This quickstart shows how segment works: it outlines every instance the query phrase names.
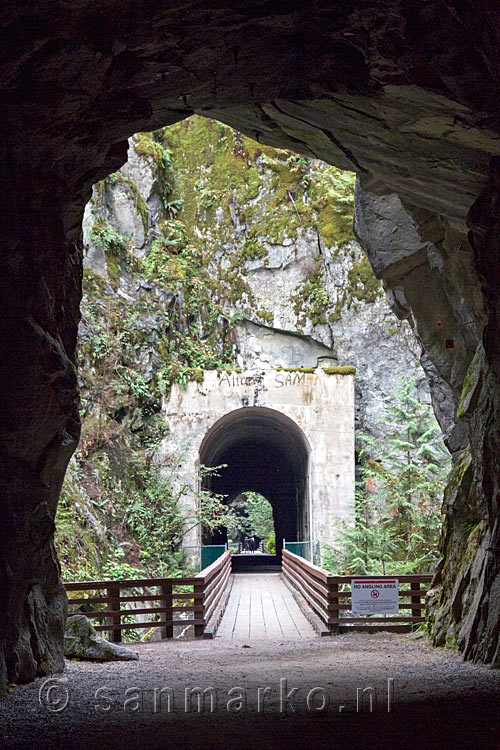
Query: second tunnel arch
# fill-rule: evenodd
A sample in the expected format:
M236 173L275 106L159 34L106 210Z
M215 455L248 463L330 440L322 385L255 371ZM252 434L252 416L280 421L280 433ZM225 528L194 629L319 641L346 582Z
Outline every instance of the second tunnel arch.
M307 538L332 544L340 525L354 519L354 368L345 367L288 372L271 369L247 370L242 372L204 371L202 382L191 381L184 388L174 385L162 409L170 428L159 453L159 458L167 467L182 447L182 459L177 461L175 480L181 486L190 488L182 500L191 512L197 503L199 467L229 463L224 457L232 452L232 462L239 462L241 474L236 482L221 472L221 483L214 490L234 497L238 491L257 490L270 501L269 493L278 498L277 483L272 481L272 472L263 472L263 479L257 480L256 473L246 466L249 451L253 451L253 463L279 463L281 475L289 473L293 476L286 493L296 496L296 513L289 526L284 519L275 532L289 539ZM201 545L202 530L195 526L184 539L186 547Z
M281 549L283 537L292 540L308 540L310 532L309 460L311 449L308 439L297 423L281 411L267 407L241 407L224 415L209 429L200 446L199 459L201 465L212 466L225 465L216 476L208 477L207 489L226 496L228 503L241 492L254 491L264 496L271 504L273 511L277 552ZM213 544L227 542L227 530L220 530L212 539Z

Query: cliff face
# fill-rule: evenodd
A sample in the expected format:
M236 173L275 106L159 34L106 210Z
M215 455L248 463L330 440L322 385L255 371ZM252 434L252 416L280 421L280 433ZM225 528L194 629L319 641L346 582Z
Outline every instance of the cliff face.
M141 134L132 139L127 162L121 170L96 187L84 219L84 260L86 267L113 283L126 293L128 284L144 279L143 257L160 257L166 227L180 225L186 233L186 241L198 250L200 264L181 258L166 238L163 290L186 315L191 313L186 295L186 273L196 271L219 316L210 330L202 330L207 321L206 311L198 311L199 339L209 340L223 361L223 339L232 346L228 362L244 367L313 366L327 359L358 366L358 387L364 394L359 407L370 416L362 419L359 426L373 432L380 405L392 396L397 378L414 375L422 379L424 373L414 364L419 351L409 325L390 314L382 289L352 232L354 177L316 160L309 160L286 151L260 146L236 131L214 121L195 117L152 135ZM118 270L103 239L106 226L122 238L136 268Z
M138 475L150 461L167 427L159 416L161 399L172 383L198 378L202 370L237 366L245 369L273 367L297 368L333 364L354 364L357 368L356 422L358 430L377 435L384 432L380 420L384 406L390 403L401 379L416 378L425 392L424 373L417 364L418 346L407 321L400 322L389 309L383 290L352 233L354 175L289 152L261 146L220 123L195 117L176 126L131 138L127 161L119 171L94 187L92 199L86 206L83 223L84 265L84 294L79 340L83 424L80 446L67 474L59 507L56 538L65 578L105 576L119 563L131 576L145 558L121 502L121 494L140 491Z
M498 645L498 584L500 573L498 506L500 468L498 464L499 388L499 208L498 11L492 0L458 4L434 0L425 3L359 0L341 5L314 1L301 4L200 2L149 3L77 0L69 13L65 5L35 1L27 3L6 2L0 20L3 32L2 93L9 104L1 146L2 204L7 218L2 224L0 298L1 384L3 399L0 423L1 471L0 590L3 610L0 646L0 691L7 681L30 680L45 663L54 668L62 667L61 626L64 602L52 540L57 502L67 463L79 440L77 376L74 368L81 289L81 249L78 244L84 206L94 184L126 162L127 140L134 132L154 130L197 113L224 121L264 143L293 150L358 173L365 189L380 195L397 194L423 240L447 250L447 264L454 266L469 257L477 296L469 352L477 331L485 351L476 374L465 378L463 423L471 449L471 469L460 478L455 518L471 513L485 521L481 550L473 554L480 575L465 576L458 598L453 594L453 562L448 541L438 600L456 624L472 621L466 648L468 656L488 661ZM458 346L452 350L437 336L428 354L436 380L445 379L456 403L460 377L472 362ZM417 326L424 330L431 306L421 306L415 276L409 276L405 297ZM454 311L471 310L461 274L446 274ZM449 522L456 531L456 550L467 540L467 526L456 525L450 509ZM440 262L428 264L429 285L442 283ZM443 361L452 351L456 354L445 373ZM442 398L452 398L449 389L438 386Z
M355 216L355 229L377 275L383 281L391 307L398 317L409 321L423 350L421 362L429 383L435 411L453 458L453 469L445 493L443 509L445 517L441 541L441 556L428 599L431 610L431 632L435 645L458 645L468 658L484 659L500 667L498 636L500 631L498 585L494 564L496 523L493 503L485 498L484 472L491 466L497 439L485 422L485 415L493 397L495 376L485 361L483 334L486 318L480 284L475 272L473 251L468 241L447 224L423 210L407 210L396 195L374 196L358 186ZM482 611L485 595L489 607ZM488 485L487 498L495 488ZM489 585L492 593L486 595Z

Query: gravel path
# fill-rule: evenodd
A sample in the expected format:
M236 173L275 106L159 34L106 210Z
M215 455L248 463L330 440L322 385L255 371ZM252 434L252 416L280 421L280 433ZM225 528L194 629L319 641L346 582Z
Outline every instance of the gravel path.
M383 748L500 748L500 673L481 666L463 663L457 653L434 648L407 635L354 633L335 637L293 641L267 640L248 642L225 640L181 642L169 641L129 646L140 652L140 661L102 664L70 662L64 675L55 676L55 682L47 683L42 678L27 686L16 687L8 698L0 703L0 748L84 748L99 750L109 748L259 748ZM198 686L207 690L201 713L197 712L196 698L185 708L185 690ZM365 712L357 712L357 688L376 688L372 714L369 710L369 694L365 692ZM59 711L48 710L60 707L68 695L68 706ZM218 698L212 714L210 694ZM391 713L386 712L389 690ZM286 700L286 694L294 688L298 689Z

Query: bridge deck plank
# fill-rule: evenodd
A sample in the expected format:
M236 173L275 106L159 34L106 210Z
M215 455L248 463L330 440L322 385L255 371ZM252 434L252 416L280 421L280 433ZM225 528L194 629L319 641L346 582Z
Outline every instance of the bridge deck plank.
M316 633L301 611L291 593L282 581L278 573L242 573L235 576L230 598L217 632L216 637L243 641L268 639L293 640L316 637Z

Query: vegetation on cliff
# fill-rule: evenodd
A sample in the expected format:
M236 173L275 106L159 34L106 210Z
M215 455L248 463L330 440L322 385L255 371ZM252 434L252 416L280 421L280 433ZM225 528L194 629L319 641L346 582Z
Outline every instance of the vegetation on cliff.
M131 163L94 186L85 239L87 253L79 344L82 439L65 481L58 513L56 538L65 579L176 572L182 563L178 551L184 521L179 515L180 499L154 456L168 428L161 414L162 397L174 385L202 379L204 369L235 369L233 324L243 317L271 326L276 313L255 298L249 276L257 265L265 267L274 247L293 243L300 236L319 245L314 265L293 292L296 328L324 326L353 300L373 301L380 289L367 261L359 260L340 299L333 299L327 289L322 248L333 248L334 255L344 251L352 266L354 176L313 160L257 143L221 123L194 116L168 128L132 137Z

